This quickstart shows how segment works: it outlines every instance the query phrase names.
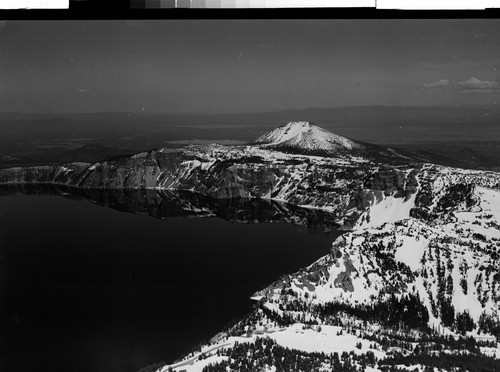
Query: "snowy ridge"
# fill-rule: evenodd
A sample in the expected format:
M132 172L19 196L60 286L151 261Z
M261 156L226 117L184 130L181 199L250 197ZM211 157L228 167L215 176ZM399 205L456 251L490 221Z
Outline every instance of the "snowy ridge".
M500 323L500 206L499 174L450 168L426 164L416 174L417 185L414 192L404 195L367 190L366 207L353 231L338 238L332 245L331 253L293 274L285 276L253 296L259 305L253 313L214 341L215 345L222 344L233 337L244 337L247 343L258 345L258 338L270 339L293 353L298 351L332 353L355 352L340 365L345 367L347 362L358 371L385 371L382 362L360 362L357 356L373 354L377 360L384 360L394 355L411 358L421 353L429 344L425 339L427 332L443 340L448 337L459 342L465 336L473 338L481 346L474 352L464 347L446 349L440 354L426 351L439 360L445 355L455 356L481 353L486 358L500 359L500 347L490 325ZM428 327L426 332L414 325L401 329L387 323L375 312L374 320L367 321L344 309L355 308L360 311L395 301L409 301L420 310L413 315L421 320L420 327ZM176 371L211 371L211 365L231 365L232 370L242 359L227 357L241 347L233 344L223 353L200 353ZM425 364L399 364L403 370L424 372ZM384 338L391 335L407 341L393 341L391 348L384 344ZM319 371L337 370L327 361L323 361ZM323 312L329 306L340 307L336 313ZM273 363L261 370L277 370ZM411 170L404 170L404 174L409 175ZM167 365L162 372L169 370ZM439 371L452 371L445 368Z
M363 145L349 139L328 131L312 123L305 121L300 121L289 123L267 133L258 138L254 143L265 148L286 149L292 149L307 152L326 152L334 154L353 150L354 149L362 149Z
M449 275L454 289L447 289L458 311L468 311L474 320L478 321L482 311L500 318L500 266L498 256L500 252L500 192L497 188L498 174L490 173L479 176L480 173L448 168L441 174L434 174L435 189L432 196L427 196L426 204L415 203L428 190L422 189L406 199L380 195L370 202L370 206L362 216L354 231L339 238L332 246L332 254L322 258L294 277L301 277L306 273L324 273L327 280L313 287L317 301L341 300L353 304L373 301L373 295L379 296L395 285L399 289L411 286L413 280L420 276L429 277L436 286L437 269L431 269L431 263L439 266L441 261L449 263L439 269L441 276ZM410 269L408 273L418 273L412 280L399 272L393 278L387 270L383 276L373 274L379 271L373 255L384 252L389 254L384 259L402 263ZM475 182L470 197L474 205L467 205L467 200L461 200L449 192L465 180L471 181L473 174ZM425 209L433 218L430 224L424 220L409 216L417 213L419 209ZM289 286L300 292L312 287L303 283L297 286L301 279L290 279ZM436 287L431 290L430 281L426 281L426 292L418 293L423 298L432 291L434 303L438 296ZM351 270L355 275L343 275L343 283L339 286L338 275ZM274 293L276 283L257 295ZM429 177L425 171L419 175L419 182ZM427 171L435 172L436 168L427 167ZM447 205L451 197L454 205ZM414 288L418 292L418 284L414 282ZM467 269L457 270L465 264ZM435 270L430 276L427 270ZM489 188L477 185L491 185ZM475 267L482 270L470 270Z
M500 364L484 359L486 354L500 358L500 349L495 337L500 337L500 173L468 170L428 164L390 162L391 158L371 156L381 150L336 135L307 122L292 122L261 137L251 146L192 145L174 152L160 149L92 164L76 163L54 166L2 169L0 173L0 185L39 184L64 185L81 189L153 189L167 191L187 191L216 200L239 198L273 200L300 207L323 209L340 228L350 231L332 243L331 252L305 268L284 276L253 296L257 303L251 314L220 334L198 352L162 370L218 372L230 370L297 371L387 370L386 359L393 355L411 358L401 363L408 370L424 371L422 355L435 360L451 355L455 364L470 354L490 364L487 370L500 370ZM195 203L184 206L191 213L211 215L211 209ZM339 366L331 352L346 351ZM294 367L284 368L285 354ZM329 355L304 354L319 350ZM464 341L465 336L472 337L473 341ZM349 351L338 345L349 345Z

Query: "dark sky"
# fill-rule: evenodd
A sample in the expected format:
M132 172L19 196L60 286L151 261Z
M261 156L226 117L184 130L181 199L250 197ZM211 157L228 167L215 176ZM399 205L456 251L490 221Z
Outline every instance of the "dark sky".
M344 20L340 21L298 20L223 21L219 20L163 21L11 21L0 22L0 111L31 112L94 112L107 111L180 113L250 112L298 108L356 105L430 105L497 104L500 99L500 20Z

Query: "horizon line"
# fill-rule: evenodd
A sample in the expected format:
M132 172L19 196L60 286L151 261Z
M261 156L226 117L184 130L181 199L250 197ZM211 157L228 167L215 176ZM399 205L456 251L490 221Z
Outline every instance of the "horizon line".
M482 108L500 107L500 104L459 104L451 104L447 105L347 105L324 107L291 108L287 108L276 110L253 111L229 112L209 112L203 113L201 112L189 113L150 111L141 110L137 111L105 111L73 112L34 112L12 111L0 111L0 115L85 115L108 114L143 115L188 116L244 115L269 114L291 111L324 110L359 108Z

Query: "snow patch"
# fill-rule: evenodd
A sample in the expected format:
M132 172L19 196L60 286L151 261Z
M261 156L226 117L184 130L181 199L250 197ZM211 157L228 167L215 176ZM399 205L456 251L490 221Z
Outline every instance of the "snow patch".
M282 346L307 352L323 352L328 354L336 352L340 354L345 351L348 352L353 351L357 354L364 354L369 350L373 351L378 358L383 357L383 353L373 349L369 349L371 342L367 340L348 333L344 329L341 335L337 334L342 330L342 327L324 325L319 329L304 329L304 325L299 322L291 326L273 333L267 335ZM361 342L362 348L358 349L355 345Z
M405 198L391 196L385 197L378 203L371 205L367 215L366 222L362 223L360 227L363 228L371 228L378 227L386 223L392 223L410 218L410 211L415 205L416 193L413 193L409 199L405 201Z
M399 240L399 244L396 249L395 256L395 260L403 263L410 267L411 271L416 271L420 268L423 255L428 245L428 240L422 237L406 236L402 236Z

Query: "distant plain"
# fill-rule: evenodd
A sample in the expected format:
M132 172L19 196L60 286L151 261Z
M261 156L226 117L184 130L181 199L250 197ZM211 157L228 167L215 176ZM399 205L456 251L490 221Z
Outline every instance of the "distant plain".
M0 113L0 167L49 164L77 161L94 162L112 156L128 154L160 147L179 147L191 144L217 143L231 145L248 143L267 131L291 121L307 120L335 133L357 140L395 147L429 152L452 159L461 158L472 167L497 169L500 164L500 114L495 106L445 106L411 107L362 106L354 107L320 108L244 114L177 115L143 113L47 114Z

